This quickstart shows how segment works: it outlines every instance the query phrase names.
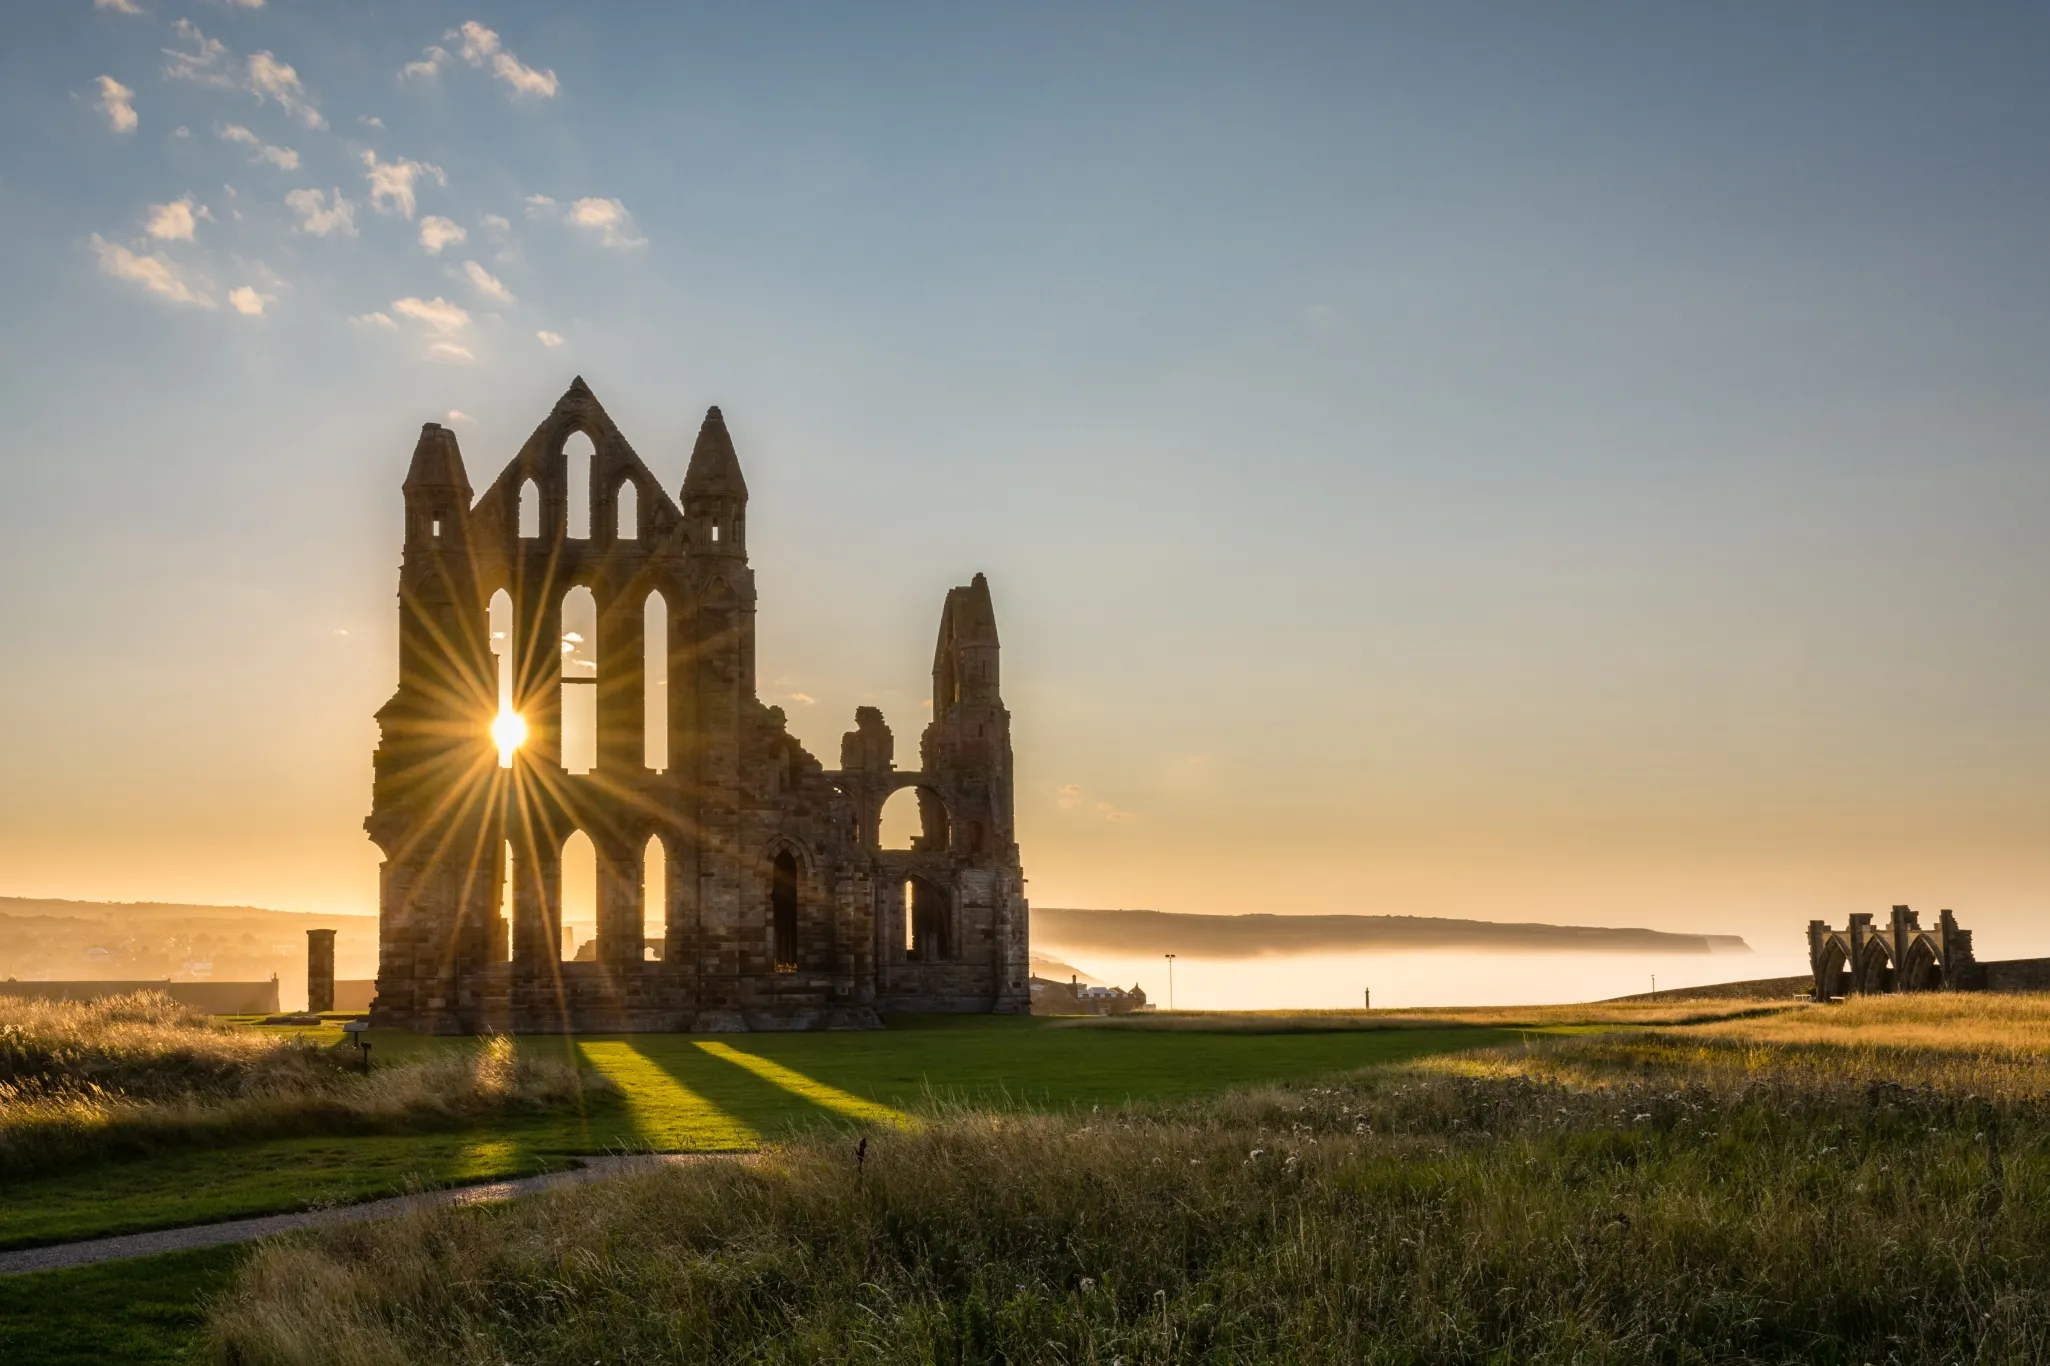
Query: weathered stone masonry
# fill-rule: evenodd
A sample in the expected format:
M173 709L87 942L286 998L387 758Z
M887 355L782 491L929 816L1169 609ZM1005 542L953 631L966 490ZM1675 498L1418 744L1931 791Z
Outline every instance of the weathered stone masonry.
M787 732L784 715L755 695L755 588L746 550L747 489L725 422L715 407L702 424L678 502L670 498L579 377L488 490L474 500L453 432L426 424L404 483L405 531L399 595L399 688L380 711L369 834L382 851L380 957L374 1023L434 1032L873 1027L882 1011L1026 1012L1028 913L1014 828L1009 716L999 693L999 639L984 577L946 594L933 668L933 719L921 735L917 769L896 768L893 734L876 708L860 707L835 769L827 769ZM561 853L579 829L594 843L598 867L596 961L561 962ZM657 593L667 640L666 763L652 768L644 758L644 614ZM512 600L508 692L528 735L504 767L491 728L500 710L500 665L488 625L489 602L501 590ZM563 598L588 588L597 607L596 680L564 677ZM595 688L596 764L585 774L563 767L562 696L575 685ZM579 431L591 440L588 537L570 536L567 441ZM904 787L916 788L923 831L906 851L879 847L882 804ZM666 867L659 947L644 946L643 857L650 838L660 841ZM522 497L539 500L538 534L521 536ZM622 490L631 487L632 522L621 524Z

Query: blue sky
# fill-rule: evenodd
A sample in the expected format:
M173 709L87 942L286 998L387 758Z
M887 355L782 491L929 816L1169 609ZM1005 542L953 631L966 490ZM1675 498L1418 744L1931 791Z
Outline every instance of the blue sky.
M861 700L915 732L941 595L980 568L995 587L1018 731L1023 852L1041 904L1388 911L1671 925L1729 916L1755 938L1903 900L1997 927L1981 951L2047 949L2045 512L2050 510L2050 178L2042 170L2050 16L2032 6L1579 6L799 8L67 1L0 17L1 371L11 423L0 512L0 609L17 649L1 682L0 891L370 907L376 856L361 836L372 712L390 689L398 482L420 421L451 421L480 489L579 372L673 489L704 406L723 405L749 473L765 696L828 758Z

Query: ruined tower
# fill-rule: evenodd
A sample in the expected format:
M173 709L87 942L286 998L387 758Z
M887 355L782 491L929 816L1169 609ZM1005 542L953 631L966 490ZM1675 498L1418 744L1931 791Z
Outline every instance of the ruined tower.
M934 716L920 740L918 768L898 770L892 733L876 708L860 708L835 770L808 754L755 691L755 586L746 551L747 483L722 413L707 412L678 499L672 499L579 377L489 488L474 500L453 432L424 426L405 483L398 690L380 711L369 833L383 853L376 1023L441 1032L863 1027L884 1011L1026 1011L1027 910L1013 825L1009 717L1000 697L995 613L982 575L946 595L934 665ZM564 850L571 840L588 839L595 864L595 937L573 948L564 937ZM881 806L904 788L916 790L922 831L907 850L881 848ZM588 440L589 456L572 460L571 439Z

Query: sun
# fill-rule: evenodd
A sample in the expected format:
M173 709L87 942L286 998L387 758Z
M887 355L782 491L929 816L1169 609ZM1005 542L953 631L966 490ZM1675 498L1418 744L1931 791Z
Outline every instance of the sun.
M500 711L491 724L490 732L499 752L500 767L511 768L513 754L526 740L528 733L527 722L517 713L508 709Z

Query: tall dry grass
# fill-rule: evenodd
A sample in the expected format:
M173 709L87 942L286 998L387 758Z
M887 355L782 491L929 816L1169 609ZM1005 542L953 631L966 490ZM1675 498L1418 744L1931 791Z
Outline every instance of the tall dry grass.
M506 1038L359 1073L351 1050L320 1047L227 1024L183 1007L159 992L82 1003L0 999L0 1183L119 1154L140 1154L176 1144L219 1143L307 1133L378 1132L566 1103L609 1084L564 1062L525 1056Z
M1756 1051L1740 1071L1670 1042L1709 1032L1669 1029L1537 1038L1452 1068L1422 1064L1174 1106L1066 1117L954 1112L912 1131L873 1133L860 1166L851 1139L815 1138L747 1166L693 1168L580 1189L490 1214L445 1210L266 1245L211 1316L214 1359L246 1366L298 1363L885 1362L2043 1362L2050 1354L2050 1073L1996 1095L1952 1089L1969 1072L1941 1073L1919 1087L1810 1065L1795 1043L1736 1037L1753 1022L1733 1022L1714 1047ZM1880 1017L1836 1027L1885 1036Z

